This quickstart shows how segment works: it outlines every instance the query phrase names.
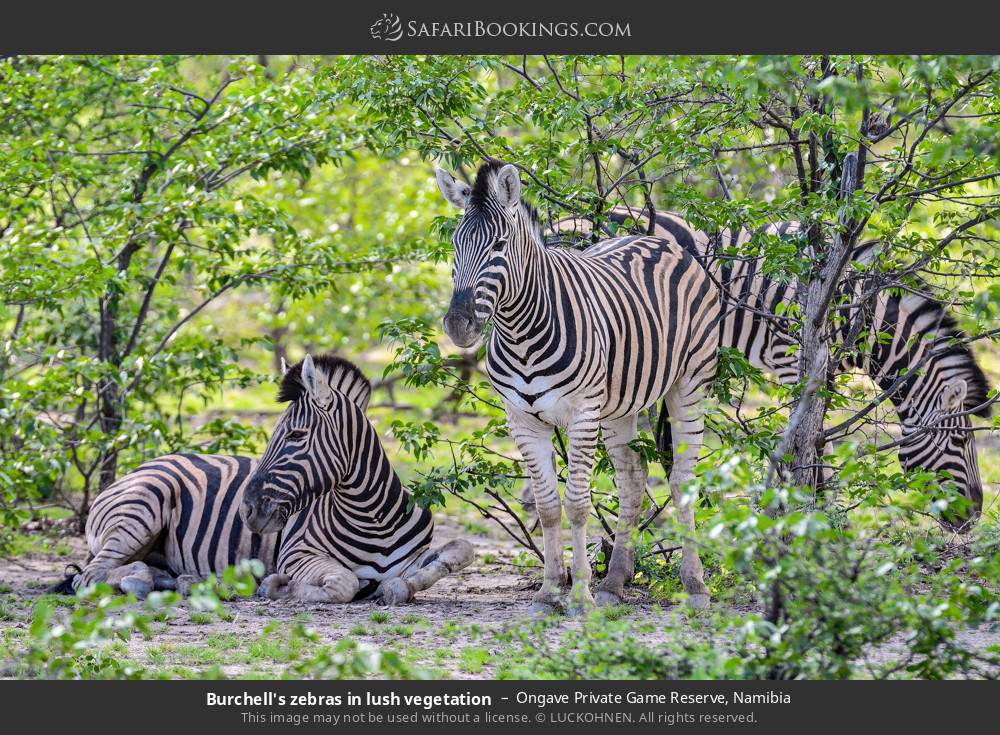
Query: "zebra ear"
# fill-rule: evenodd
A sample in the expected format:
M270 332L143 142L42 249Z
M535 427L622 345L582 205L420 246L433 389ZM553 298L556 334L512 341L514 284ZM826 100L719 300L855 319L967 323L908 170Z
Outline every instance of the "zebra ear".
M288 373L288 367L285 359L283 355L280 359L280 370L283 377Z
M303 385L310 397L315 401L325 404L330 399L331 390L326 376L316 369L311 355L307 354L303 362L301 374Z
M456 180L452 175L442 169L438 168L435 172L438 185L442 194L448 202L457 207L464 210L469 200L471 190L469 186Z
M939 397L941 409L948 413L956 413L963 410L968 389L967 381L961 378L957 378L945 384Z
M502 205L508 208L514 208L520 203L521 195L521 183L519 174L517 168L512 164L507 164L500 169L495 179L495 194Z

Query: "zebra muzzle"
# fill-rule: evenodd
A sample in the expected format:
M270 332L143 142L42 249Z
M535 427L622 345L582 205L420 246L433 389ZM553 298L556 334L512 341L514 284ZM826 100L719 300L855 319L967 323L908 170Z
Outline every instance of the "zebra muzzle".
M455 345L461 348L471 347L480 338L485 321L478 317L475 310L475 301L470 291L454 293L451 303L443 321L444 331Z
M244 522L254 533L272 533L281 530L287 521L287 513L270 499L254 499L246 498L241 505L241 515Z

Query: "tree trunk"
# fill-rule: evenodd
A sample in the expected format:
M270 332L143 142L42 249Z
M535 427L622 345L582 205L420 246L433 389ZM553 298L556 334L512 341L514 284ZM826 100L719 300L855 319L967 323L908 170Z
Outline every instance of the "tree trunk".
M121 303L121 286L112 282L100 303L100 327L98 351L100 360L107 364L117 364L121 358L118 347L119 314ZM117 382L110 376L98 381L100 424L102 432L112 443L118 434L124 419L124 398ZM113 447L105 450L100 466L98 492L102 491L117 479L118 450ZM140 246L134 240L127 243L117 258L117 269L120 274L127 273L132 258ZM88 509L84 508L81 515L85 516Z
M790 418L788 426L774 455L767 485L773 485L776 468L786 463L790 481L796 486L813 488L821 493L824 481L821 463L825 446L823 423L828 401L818 396L819 389L827 384L830 376L833 326L829 323L829 308L854 247L857 224L850 215L848 205L859 184L858 156L852 152L845 157L839 197L843 205L836 230L824 252L815 252L811 255L818 261L818 273L814 270L808 282L801 284L800 291L803 308L803 323L799 338L799 375L803 388ZM823 247L823 238L819 238L819 247Z
M122 422L119 387L113 378L105 377L98 382L98 408L100 415L100 426L105 437L112 441L117 434ZM114 295L108 294L101 301L100 314L99 356L102 363L109 363L113 361L116 350L116 344L118 300ZM98 492L102 491L116 480L117 464L118 453L116 449L110 448L105 450L100 464ZM85 517L88 508L81 508L81 516Z

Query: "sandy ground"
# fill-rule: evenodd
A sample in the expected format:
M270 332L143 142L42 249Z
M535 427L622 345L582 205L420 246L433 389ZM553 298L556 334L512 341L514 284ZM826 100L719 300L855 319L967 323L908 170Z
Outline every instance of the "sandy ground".
M205 671L217 667L227 677L250 676L277 677L288 671L286 640L293 623L301 622L314 629L323 642L334 643L343 638L405 653L410 662L444 676L459 678L495 678L500 660L515 650L500 644L498 634L524 623L539 574L536 570L521 571L512 563L518 547L503 538L469 534L466 530L438 525L436 543L461 535L476 546L476 561L465 570L445 578L408 605L388 609L367 601L335 606L250 599L227 602L228 620L191 616L183 611L158 627L150 641L133 635L123 655L149 668L177 676ZM0 619L0 636L10 630L28 630L33 604L60 575L67 562L86 558L82 538L68 535L62 542L69 547L69 554L33 554L0 561L0 587L7 601ZM627 616L651 646L664 639L665 633L685 624L687 611L681 606L654 601L637 588L629 589L627 603L635 610ZM978 650L1000 643L1000 627L959 632L960 642ZM552 640L571 641L581 621L567 618L544 634ZM871 652L870 661L885 661L902 648L900 640Z

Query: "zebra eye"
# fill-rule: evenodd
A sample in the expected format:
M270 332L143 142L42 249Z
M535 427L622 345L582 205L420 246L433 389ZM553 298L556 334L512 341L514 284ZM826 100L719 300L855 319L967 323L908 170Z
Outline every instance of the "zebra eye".
M296 441L304 439L307 435L307 430L303 429L293 429L287 434L287 438L292 441Z
M502 238L495 241L492 247L492 249L496 252L502 251L507 242L507 238Z

